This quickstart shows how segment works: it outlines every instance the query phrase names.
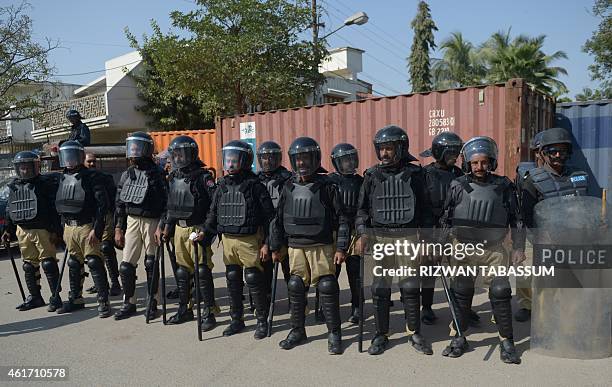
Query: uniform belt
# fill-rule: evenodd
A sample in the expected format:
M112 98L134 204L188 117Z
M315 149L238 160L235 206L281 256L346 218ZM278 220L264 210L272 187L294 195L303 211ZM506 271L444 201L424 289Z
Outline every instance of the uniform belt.
M68 226L82 226L93 222L89 221L91 220L82 220L76 219L72 219L70 220L66 220L65 223Z

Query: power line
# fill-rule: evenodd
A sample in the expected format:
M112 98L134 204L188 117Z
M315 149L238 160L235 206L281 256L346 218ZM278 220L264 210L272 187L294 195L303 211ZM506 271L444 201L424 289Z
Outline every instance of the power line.
M63 77L76 76L92 74L96 73L105 72L108 70L111 70L123 67L140 62L141 62L141 60L138 60L131 62L114 67L105 69L97 70L86 72L81 73L65 74L55 74L52 76L59 77Z

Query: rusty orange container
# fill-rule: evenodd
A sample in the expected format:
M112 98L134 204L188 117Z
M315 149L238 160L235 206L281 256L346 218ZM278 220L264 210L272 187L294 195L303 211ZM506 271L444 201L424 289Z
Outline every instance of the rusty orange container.
M465 141L474 136L490 136L497 142L500 153L497 173L514 178L517 162L530 159L528 147L530 139L536 132L552 126L555 109L554 101L551 97L535 92L521 79L514 79L505 83L397 96L366 99L352 102L329 104L233 116L220 119L216 121L217 161L221 161L220 153L223 144L235 139L249 139L258 145L265 140L274 140L283 147L283 165L288 166L287 148L294 139L300 136L311 136L321 144L323 166L332 172L330 153L334 145L341 142L350 142L360 151L360 171L378 162L371 142L378 129L391 124L398 125L406 130L410 139L410 152L417 157L423 150L428 149L434 136L444 131L456 132ZM423 165L433 160L419 158Z
M217 152L215 148L216 144L215 129L208 129L206 130L195 130L149 132L153 139L155 144L155 151L158 153L166 150L171 141L176 137L183 135L191 136L197 143L199 148L199 158L210 168L215 169L217 164Z

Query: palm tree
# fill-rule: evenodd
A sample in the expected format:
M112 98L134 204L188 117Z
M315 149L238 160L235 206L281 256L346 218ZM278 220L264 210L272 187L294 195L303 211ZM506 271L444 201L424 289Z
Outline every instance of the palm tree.
M483 77L485 73L485 67L481 59L479 54L471 42L465 40L460 32L454 32L448 38L441 43L440 47L443 52L443 59L434 59L432 71L434 88L439 89L458 87L470 86L481 83Z
M566 53L562 51L557 51L550 55L546 55L542 49L545 38L545 34L533 38L520 35L510 41L510 29L506 33L502 32L495 33L481 48L481 52L488 65L487 80L491 82L504 82L512 78L523 78L535 89L541 92L549 94L556 90L562 93L568 92L565 84L557 79L562 74L567 76L567 72L563 67L551 66L552 63L560 59L567 59Z

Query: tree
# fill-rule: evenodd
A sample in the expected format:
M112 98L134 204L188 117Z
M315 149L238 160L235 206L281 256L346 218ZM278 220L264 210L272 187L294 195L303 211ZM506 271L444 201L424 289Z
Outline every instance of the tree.
M453 32L450 37L446 39L441 43L440 48L443 53L443 58L434 61L432 70L434 89L443 89L468 86L472 86L481 83L486 71L480 55L478 51L469 41L465 40L460 32Z
M423 92L431 90L432 83L430 71L430 60L429 53L430 49L436 48L433 32L438 30L431 16L429 7L425 1L419 1L417 14L411 23L414 34L410 56L407 58L412 88L412 92Z
M597 100L612 99L612 87L609 86L602 89L597 89L593 90L587 87L583 88L582 92L576 95L575 96L576 101L586 101Z
M47 60L47 54L58 46L47 39L45 45L34 42L31 37L32 29L32 19L25 13L30 6L26 1L16 5L0 7L0 120L31 117L35 113L37 108L41 108L45 104L42 100L42 88L34 88L26 95L20 96L15 94L16 86L29 85L46 81L54 70Z
M143 95L155 96L161 92L170 101L174 101L173 108L196 108L204 121L219 115L243 114L253 111L292 107L304 104L306 95L311 92L316 81L320 81L323 77L318 71L318 59L325 56L323 41L316 45L301 38L311 25L309 1L303 0L196 0L196 10L185 12L173 11L170 16L173 26L183 32L181 36L171 33L164 35L153 21L154 32L151 37L145 37L140 45L133 39L149 66L149 74L155 76L156 82L139 82ZM168 105L152 106L163 116L168 114ZM167 92L158 90L163 87Z
M492 83L499 82L504 82L512 78L522 78L535 89L548 95L556 91L563 93L568 92L565 84L557 79L562 74L567 76L567 72L563 67L551 66L552 63L560 59L567 59L566 53L562 51L557 51L549 55L545 54L542 49L545 38L545 34L531 38L521 34L510 41L510 30L506 33L500 32L493 35L483 46L481 50L488 67L487 74L487 80Z
M590 39L588 39L583 47L583 51L594 56L595 63L589 66L593 80L610 81L610 76L612 72L612 0L596 0L593 9L593 13L602 19L596 31L594 31Z

